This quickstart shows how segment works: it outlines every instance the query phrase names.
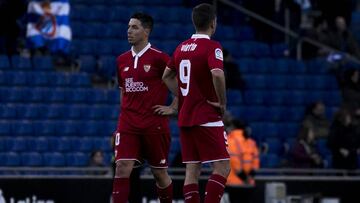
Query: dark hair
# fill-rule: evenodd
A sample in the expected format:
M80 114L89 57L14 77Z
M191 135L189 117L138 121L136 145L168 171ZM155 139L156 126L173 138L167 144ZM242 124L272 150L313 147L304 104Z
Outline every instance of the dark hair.
M196 30L199 31L203 31L207 30L210 26L212 21L216 18L216 12L213 6L209 4L203 3L193 8L192 15L192 20Z
M131 18L138 19L141 23L144 28L149 29L150 29L150 33L152 31L154 23L153 19L150 15L140 12L136 12L138 13L134 13L131 17Z

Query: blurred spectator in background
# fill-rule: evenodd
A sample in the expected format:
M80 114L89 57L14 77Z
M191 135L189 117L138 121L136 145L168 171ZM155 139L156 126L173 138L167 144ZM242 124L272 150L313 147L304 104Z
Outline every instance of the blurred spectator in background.
M18 54L18 38L21 32L20 26L17 20L25 14L27 6L27 0L0 0L0 27L1 25L0 32L0 54L7 54L9 55Z
M309 105L306 110L304 120L302 121L302 125L301 127L303 131L307 131L311 130L314 136L314 139L324 138L328 136L329 132L330 123L326 117L325 112L325 106L323 102L322 101L318 101Z
M234 61L231 54L230 54L228 50L224 49L223 53L224 55L224 67L226 67L225 71L226 83L226 88L231 89L241 90L243 92L246 86L245 82L240 71L239 71L237 63L235 62Z
M358 43L353 35L349 29L348 29L346 21L344 17L342 16L337 16L334 21L333 26L330 26L330 29L326 38L326 39L325 43L331 47L350 54L360 59L360 48Z
M342 92L343 101L343 105L347 106L350 110L351 111L357 111L360 107L360 79L359 81L360 74L359 70L352 68L344 70L341 70L341 68L339 68L335 70L335 72L339 86Z
M104 155L103 151L98 149L99 150L94 150L91 154L89 164L89 166L96 167L103 167L105 166L104 161Z
M227 187L227 191L229 194L230 202L237 202L248 203L252 202L252 197L254 189L255 183L255 171L259 169L260 164L259 159L259 151L255 141L250 138L250 130L246 126L246 125L238 120L233 120L228 137L228 149L230 156L230 162L231 170L226 183Z
M313 4L317 6L317 7L322 13L322 14L328 22L329 24L333 23L335 18L338 16L344 16L345 19L348 26L351 22L351 15L352 11L355 6L353 0L332 0L328 1L320 0L313 0Z
M323 166L323 160L315 148L315 136L314 131L310 128L302 128L298 136L297 140L293 147L291 153L290 151L291 159L291 163L292 167L297 168L322 168Z
M313 27L308 30L305 31L305 36L317 41L321 43L326 43L327 37L329 30L328 24L326 20L321 16L316 18L315 18L313 22ZM325 50L311 44L305 42L303 45L302 54L303 58L305 59L309 59L324 55L326 54Z
M357 169L357 151L359 148L359 134L358 127L354 121L354 120L349 109L343 106L336 114L333 122L331 128L328 141L328 145L331 150L332 154L333 162L333 167L339 169Z

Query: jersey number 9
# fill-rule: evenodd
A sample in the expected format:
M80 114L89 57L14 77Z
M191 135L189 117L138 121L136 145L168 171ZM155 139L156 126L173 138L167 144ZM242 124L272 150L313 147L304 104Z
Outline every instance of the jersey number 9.
M189 92L190 84L190 80L191 64L190 60L181 60L180 65L179 74L181 83L186 85L186 88L184 88L180 87L181 92L183 96L187 96Z

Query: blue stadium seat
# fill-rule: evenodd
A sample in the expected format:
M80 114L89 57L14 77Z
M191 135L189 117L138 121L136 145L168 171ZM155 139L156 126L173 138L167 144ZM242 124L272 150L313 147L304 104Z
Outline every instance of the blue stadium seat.
M264 122L263 127L265 137L280 137L281 130L281 126L279 124L271 122Z
M36 105L17 105L16 108L16 113L18 118L21 119L35 119L39 117L39 111L40 111L38 106Z
M322 139L317 139L315 145L315 147L318 152L322 157L326 157L326 156L331 154L331 152L329 148L327 146L327 140L324 138L320 138Z
M94 57L89 55L83 55L79 57L80 63L80 70L88 73L94 73L96 70L96 63L97 63Z
M304 114L304 107L289 107L287 108L286 109L286 113L288 116L288 121L293 122L299 122L302 118L303 120Z
M265 76L259 75L246 75L245 74L244 79L246 83L248 88L251 89L262 89L266 88Z
M264 139L264 144L266 151L266 153L271 154L281 155L283 152L283 145L282 141L278 138L272 137L268 137Z
M228 105L240 105L242 102L242 94L240 90L228 89L227 92L226 97L227 95L227 101Z
M128 7L124 6L117 6L110 10L113 12L109 11L108 15L109 13L111 21L112 22L124 22L124 23L128 21L128 20L131 15L131 11ZM126 28L122 30L122 31L126 31Z
M325 58L318 58L314 59L307 61L307 71L308 73L319 74L324 74L328 72L330 68L330 64L327 62Z
M180 133L179 130L178 123L177 123L178 121L174 119L170 119L170 125L169 123L170 128L170 132L172 137L178 137Z
M98 72L102 75L106 77L104 78L110 79L114 78L116 75L116 58L111 56L101 56L99 60L99 70Z
M23 102L27 101L27 97L29 93L29 89L27 88L20 88L17 87L13 88L8 88L2 93L5 93L5 95L2 95L1 101L3 101L11 103Z
M256 46L254 41L242 41L244 42L240 42L238 46L238 51L232 54L237 57L252 57L256 55Z
M242 109L242 118L245 120L249 122L258 121L262 120L264 118L265 108L267 107L261 106L247 106L246 108Z
M305 96L307 93L303 91L288 91L284 94L286 94L286 97L285 104L290 105L288 106L298 105L300 106L305 104L306 103Z
M242 26L238 28L237 32L237 36L238 40L244 41L248 41L253 40L255 35L253 29L249 26Z
M48 105L43 107L42 114L42 118L47 119L58 119L63 117L63 113L66 110L67 106L56 104L51 104L53 105ZM65 117L64 118L68 119L69 118Z
M114 53L116 55L120 54L126 51L130 50L130 48L128 42L124 40L113 40L112 43L112 53Z
M284 139L291 138L295 138L297 135L299 131L299 123L297 122L287 122L282 125L282 129L283 129L281 134L280 134Z
M5 55L0 55L0 70L2 70L9 69L10 67L10 63L9 58Z
M7 151L18 152L26 151L27 150L27 146L26 139L23 137L6 137L9 139L6 139L6 149Z
M326 104L324 105L331 106L340 106L342 99L341 93L339 91L335 90L336 91L326 91L324 92L322 101Z
M21 154L21 160L22 166L41 166L43 165L43 161L42 156L40 153L36 152L25 152Z
M56 123L56 135L59 136L73 136L78 135L80 129L77 127L79 127L77 122L69 120L65 121L60 121Z
M91 84L90 77L87 73L73 73L69 75L68 74L69 80L69 84L73 87L90 87Z
M4 104L6 105L1 105L0 108L0 119L12 119L16 118L16 107L14 105L10 104ZM0 134L1 136L1 132Z
M101 122L97 122L93 120L89 121L85 121L81 123L81 126L82 128L79 133L83 136L99 136L100 132L100 129L102 129Z
M85 103L89 100L88 99L89 90L80 88L78 89L70 89L65 91L65 99L67 103Z
M306 66L304 62L302 61L293 61L293 65L290 70L291 73L300 74L305 74L307 70L306 71Z
M7 85L14 86L26 86L28 84L28 80L27 75L30 74L22 71L13 71L11 72L5 72L4 75L6 77L6 81Z
M103 118L109 120L117 120L118 118L119 112L118 108L114 107L116 106L109 105L105 105L107 106L103 106L102 109L103 114Z
M19 120L12 122L12 129L11 131L14 136L33 136L33 131L34 133L33 127L33 123L29 121L24 121Z
M265 78L266 82L266 85L267 89L277 90L282 89L286 89L287 87L287 76L281 75L270 75Z
M32 59L33 61L34 69L37 70L51 71L55 69L53 69L53 65L52 58L49 56L36 56Z
M0 153L6 151L6 138L5 140L3 136L0 140ZM0 159L0 164L1 162L1 157Z
M300 75L287 75L287 82L286 86L290 89L296 89L301 90L305 89L306 85L308 81L306 80L306 76Z
M68 73L60 72L52 72L54 73L49 73L49 83L51 86L58 87L64 87L69 86L69 84Z
M27 58L16 55L12 56L11 59L12 66L14 69L25 70L30 70L32 68L31 63L31 62L30 58Z
M100 137L92 138L93 145L93 149L95 150L99 149L103 151L104 152L112 152L112 148L110 140L110 136L106 136L108 137Z
M90 89L88 92L88 96L89 98L88 103L94 104L98 104L107 103L107 91L103 89L99 89L95 88L94 89Z
M56 167L65 166L65 158L63 154L58 152L46 152L48 153L44 153L43 156L44 166L52 166Z
M305 99L306 103L310 104L311 103L318 101L322 101L325 96L324 97L325 92L323 91L315 90L311 90L313 91L307 91L305 95Z
M322 90L327 89L327 81L325 76L319 75L311 75L306 77L307 83L306 81L307 87L308 89L315 90Z
M90 120L99 120L103 118L103 113L102 108L96 105L94 106L90 106L90 107L85 109L85 113L83 110L84 118L85 120L89 119Z
M289 51L289 48L287 44L283 43L280 43L276 44L272 44L271 48L271 52L273 57L284 57L285 55L285 53Z
M264 102L264 96L265 92L263 91L248 91L244 93L246 94L245 95L244 98L245 96L244 100L245 98L245 103L251 105L262 105Z
M116 120L106 121L99 121L98 120L97 125L99 125L99 131L97 136L107 137L112 136L113 132L116 130L117 126L117 118Z
M254 60L251 58L241 58L237 61L238 65L239 71L244 74L250 73L254 71L251 69L254 69L255 64L255 60Z
M74 47L74 51L79 54L82 55L91 55L96 54L97 50L97 44L101 42L96 41L98 40L92 39L86 39L78 41L75 40L72 42Z
M14 152L6 152L8 153L4 153L4 155L5 163L4 161L3 166L11 166L13 167L22 165L21 164L21 158L19 154ZM2 166L2 163L0 163L1 164Z
M50 77L51 75L45 72L32 72L27 74L27 80L29 85L34 86L49 86L50 82Z
M52 137L48 138L49 140L49 150L56 152L67 152L71 150L71 140L69 138L65 137L61 137L55 136L57 137Z
M40 121L34 122L33 127L34 125L35 136L55 136L56 129L56 125L55 121L50 121L46 120L44 121Z
M71 142L71 145L72 151L77 152L89 152L93 150L93 143L92 139L91 139L87 137L74 137Z
M12 123L10 121L4 120L0 120L0 136L10 136L11 134L11 127Z
M74 153L70 153L66 154L66 162L67 166L75 166L73 167L87 166L89 163L89 156L84 153L80 152L76 152Z
M250 70L253 73L262 74L267 73L270 69L274 68L272 66L273 62L274 64L273 59L269 58L259 58L259 59L254 61L253 64L253 65Z
M255 42L253 46L254 46L255 51L254 53L255 57L266 57L271 55L271 51L269 45L265 43L259 42Z
M266 121L273 122L277 122L282 121L287 118L286 117L286 116L284 107L272 106L268 106L270 107L266 108L266 113L264 114L264 118Z
M74 119L82 119L83 115L83 113L84 105L67 105L67 108L64 110L63 115L64 118L76 120Z
M291 68L292 70L293 68L292 69L293 65L294 62L292 60L288 59L284 59L280 58L280 59L275 60L275 65L274 63L275 67L269 71L273 72L272 73L284 74L290 72Z
M261 167L264 168L276 168L280 167L281 161L280 157L278 155L274 154L262 154L260 155L260 159Z
M294 137L286 137L284 143L285 153L288 153L292 151L296 142L296 138Z
M52 91L50 91L48 95L44 97L45 101L48 101L52 103L63 103L65 101L66 93L64 89L62 88L54 88L56 89L52 89Z
M114 54L113 51L113 43L112 45L113 40L107 39L109 40L102 40L102 42L97 44L96 54L99 55L109 55Z
M120 102L120 90L118 89L109 89L111 90L107 90L107 103L110 104L119 104Z
M77 20L86 20L86 14L89 10L90 9L86 6L82 5L77 5L75 4L72 8L71 17L72 19Z
M286 91L281 91L277 90L279 91L268 91L264 92L264 103L267 105L281 105L285 104L287 99L286 96Z

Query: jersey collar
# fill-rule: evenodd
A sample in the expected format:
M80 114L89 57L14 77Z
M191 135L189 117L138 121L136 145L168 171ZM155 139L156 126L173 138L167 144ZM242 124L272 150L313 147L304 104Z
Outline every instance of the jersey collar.
M210 37L208 35L204 34L194 34L190 37L193 39L197 39L202 38L210 39Z
M143 49L143 51L142 49L139 53L135 53L134 48L133 50L133 45L131 48L132 56L135 57L135 56L140 57L151 47L151 45L149 42Z

